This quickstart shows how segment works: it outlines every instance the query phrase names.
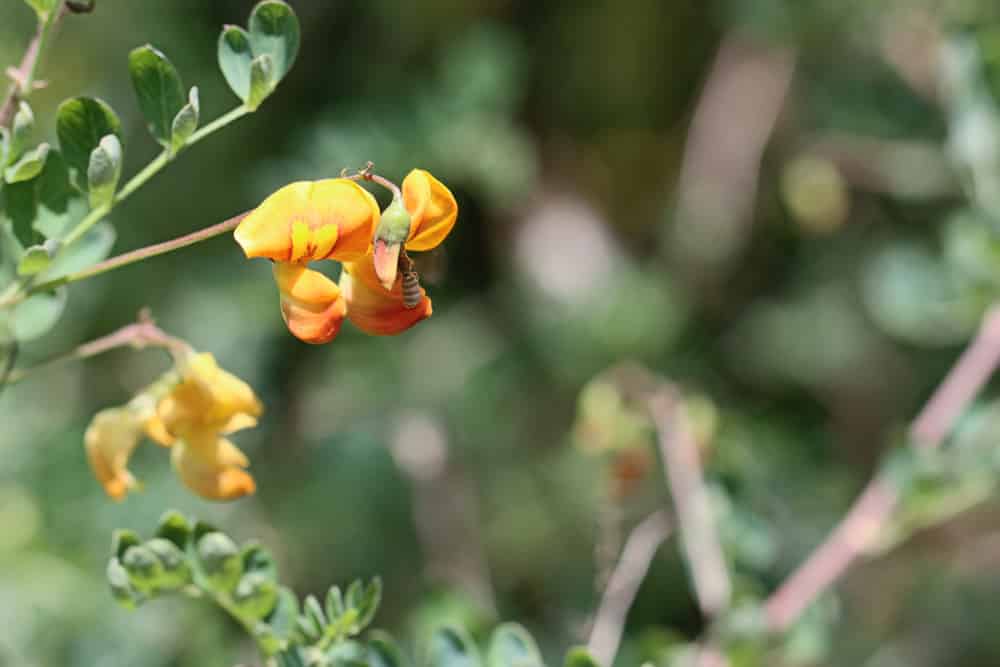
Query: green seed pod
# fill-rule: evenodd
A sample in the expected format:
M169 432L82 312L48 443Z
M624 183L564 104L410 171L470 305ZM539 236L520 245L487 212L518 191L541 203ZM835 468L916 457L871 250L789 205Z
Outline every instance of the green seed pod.
M243 615L258 620L265 617L273 610L278 598L278 588L274 581L264 574L257 572L251 572L241 578L233 594L233 601L236 607Z
M121 562L128 575L131 585L137 590L148 595L153 594L160 585L163 578L163 567L156 555L146 546L138 545L128 547L125 551Z
M200 538L197 543L197 555L203 571L210 586L218 592L231 592L236 586L242 575L242 566L239 549L235 542L225 534L218 532L209 532Z
M161 564L163 573L159 584L159 588L174 590L178 589L191 582L190 569L185 559L185 554L170 540L163 538L154 538L145 543L146 548L153 552Z

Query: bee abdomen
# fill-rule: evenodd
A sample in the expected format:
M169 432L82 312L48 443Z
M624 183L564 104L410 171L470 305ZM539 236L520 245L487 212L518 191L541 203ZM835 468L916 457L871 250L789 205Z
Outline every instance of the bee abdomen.
M403 274L402 281L402 294L404 306L409 309L416 308L421 302L423 298L423 294L417 272L410 271Z

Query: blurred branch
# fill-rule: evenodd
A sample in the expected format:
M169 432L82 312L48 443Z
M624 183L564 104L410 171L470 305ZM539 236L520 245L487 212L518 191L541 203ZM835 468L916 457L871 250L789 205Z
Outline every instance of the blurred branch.
M618 562L611 575L594 620L587 646L590 652L599 664L611 666L617 652L627 614L657 550L673 530L665 511L661 510L650 515L635 527L628 537Z
M139 315L137 322L125 326L111 333L79 346L69 352L45 360L26 368L12 370L7 379L7 383L15 383L24 379L31 374L44 368L64 362L86 359L120 347L129 346L139 349L149 346L163 347L173 352L183 352L190 349L187 343L166 333L157 327L147 311L143 310Z
M7 93L0 106L0 127L9 128L19 105L20 101L29 95L37 86L36 77L40 60L43 53L56 26L66 13L66 7L61 2L57 9L53 10L52 14L44 19L38 19L36 32L25 51L18 67L14 68L8 68L7 75L11 80Z
M658 439L669 487L673 498L682 543L701 611L708 617L713 617L728 608L731 592L731 582L717 533L710 496L703 477L697 444L689 427L687 416L680 398L672 387L666 386L655 391L648 399L648 405L658 433Z
M872 543L890 516L899 499L899 492L886 476L877 476L868 485L840 523L796 571L792 573L765 603L766 619L772 630L781 631L787 629L814 600L839 578L846 570ZM991 376L1000 362L1000 305L995 305L987 314L976 337L965 350L916 418L911 428L912 446L920 450L930 450L940 445L958 417Z

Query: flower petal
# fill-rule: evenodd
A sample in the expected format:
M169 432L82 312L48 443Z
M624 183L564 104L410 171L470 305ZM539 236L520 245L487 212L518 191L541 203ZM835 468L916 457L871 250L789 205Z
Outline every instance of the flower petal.
M404 303L402 293L402 276L398 276L391 291L384 290L375 272L373 260L370 255L358 262L344 263L340 281L340 287L347 304L347 315L351 322L364 332L375 335L393 335L401 333L432 314L432 302L421 289L423 296L421 302L414 308L407 308Z
M429 250L440 244L447 236L456 222L458 210L457 203L452 193L444 185L425 170L415 169L407 175L402 184L403 197L405 206L411 215L411 225L409 238L406 244L407 249L415 251Z
M136 480L127 468L128 461L141 436L142 424L135 412L127 408L110 408L98 412L93 418L85 433L84 440L88 460L95 476L102 485L109 496L118 501L122 500L129 491L137 486Z
M217 433L225 429L232 419L238 415L259 416L263 408L250 386L242 380L220 368L212 354L204 353L192 356L179 368L182 380L157 404L156 415L166 433L176 437L186 438L195 433L211 430ZM147 430L155 439L158 427L151 429L155 422L147 422Z
M280 293L282 315L291 333L306 343L317 344L329 342L338 334L346 312L346 304L336 283L317 271L309 269L302 264L274 263L273 272Z
M245 455L227 439L206 434L177 442L172 449L171 461L183 483L197 494L212 500L232 500L255 492L255 481L244 469L249 463Z
M377 202L369 192L352 180L339 178L292 183L276 191L240 222L233 235L248 258L263 257L278 261L299 261L304 262L328 259L343 261L357 258L367 252L380 212Z

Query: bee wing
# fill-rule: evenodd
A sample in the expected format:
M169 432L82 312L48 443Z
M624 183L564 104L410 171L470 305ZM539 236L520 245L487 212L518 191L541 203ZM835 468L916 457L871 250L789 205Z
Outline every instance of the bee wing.
M447 272L447 254L444 246L439 246L431 250L411 255L414 265L414 269L418 272L421 282L428 285L438 285L443 281Z

